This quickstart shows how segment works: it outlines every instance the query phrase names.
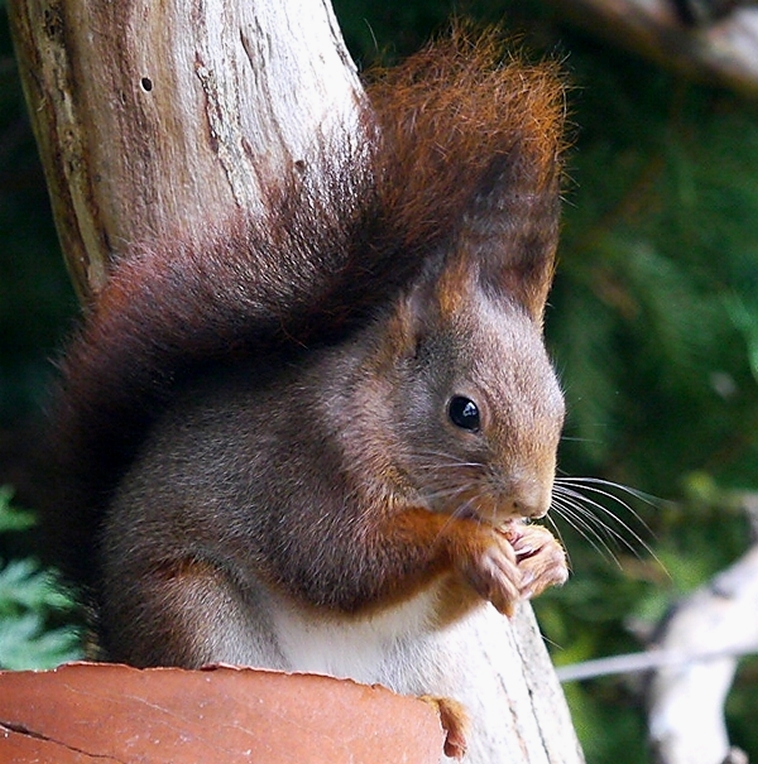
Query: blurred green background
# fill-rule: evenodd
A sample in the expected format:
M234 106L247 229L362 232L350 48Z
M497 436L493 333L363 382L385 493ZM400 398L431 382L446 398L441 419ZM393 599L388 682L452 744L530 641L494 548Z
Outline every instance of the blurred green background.
M334 4L352 53L361 66L411 53L453 13L503 23L529 51L563 59L573 85L568 98L575 139L569 158L560 266L548 314L548 341L562 379L570 413L560 457L561 474L604 478L658 498L646 503L615 491L631 507L609 500L595 514L611 528L607 533L589 519L583 535L558 517L555 521L570 552L573 576L568 586L542 596L534 605L557 664L641 649L641 635L661 618L670 604L740 556L752 541L740 497L758 487L758 107L733 94L686 81L566 24L544 3L497 0L450 3L437 0L339 0ZM24 450L32 438L56 351L77 310L60 258L43 181L25 114L3 8L0 28L0 481L16 487L16 504L25 504ZM11 513L8 493L0 495L0 665L15 668L51 664L77 653L70 631L61 628L60 598L33 560L34 538L29 516ZM611 677L565 686L578 732L590 763L648 761L639 678ZM758 660L743 660L727 707L731 739L758 761L758 733L752 709L758 708Z

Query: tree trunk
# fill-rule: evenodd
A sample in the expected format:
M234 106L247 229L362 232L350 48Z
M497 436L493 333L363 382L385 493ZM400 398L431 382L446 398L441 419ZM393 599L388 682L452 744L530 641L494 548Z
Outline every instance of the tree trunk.
M84 301L94 298L107 277L109 264L131 242L163 237L180 230L190 237L239 209L254 216L266 213L258 178L308 155L308 147L330 140L364 141L357 108L364 96L327 0L208 0L201 2L134 0L11 0L10 15L27 100L47 178L60 240L76 288ZM467 762L477 764L582 762L564 698L528 604L523 604L510 622L489 606L429 641L429 693L458 695L467 704L476 725Z
M181 229L190 239L210 222L225 220L233 208L261 213L260 174L306 155L309 145L324 136L361 129L353 120L362 90L329 5L315 0L288 0L284 2L178 2L71 0L17 1L9 9L25 92L49 188L58 232L75 287L81 296L95 295L106 278L110 259L130 242L162 238Z

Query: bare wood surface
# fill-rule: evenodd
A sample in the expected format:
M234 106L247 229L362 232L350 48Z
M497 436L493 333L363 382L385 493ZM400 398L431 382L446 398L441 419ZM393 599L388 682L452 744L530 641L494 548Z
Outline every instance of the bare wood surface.
M327 0L209 0L202 2L127 0L11 0L10 14L26 95L48 181L59 236L75 284L83 299L92 299L107 278L110 259L124 252L126 244L179 231L189 237L239 209L265 215L260 178L285 163L308 163L310 148L332 140L363 141L357 107L364 97ZM528 605L524 605L511 623L488 606L446 632L435 634L416 657L425 675L424 692L460 696L469 706L475 724L468 764L578 764L583 760L560 687Z
M488 605L441 633L431 635L424 645L420 660L428 665L425 672L435 693L457 697L463 702L471 716L473 731L464 764L582 764L584 758L575 734L566 701L557 679L530 605L522 602L512 619L507 619Z
M758 8L738 8L724 18L702 26L687 25L677 14L674 0L547 0L576 23L619 45L634 50L664 66L696 78L732 88L749 97L758 97Z

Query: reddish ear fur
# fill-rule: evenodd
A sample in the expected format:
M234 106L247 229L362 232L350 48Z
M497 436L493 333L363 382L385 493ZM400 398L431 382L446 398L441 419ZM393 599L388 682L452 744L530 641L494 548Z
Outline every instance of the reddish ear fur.
M394 300L399 290L413 281L428 261L444 251L449 274L475 263L482 285L518 300L538 319L541 315L552 273L557 227L564 102L560 79L554 64L532 66L514 59L501 60L501 42L493 31L472 40L461 28L453 36L428 47L401 66L375 75L368 92L376 113L365 115L378 134L369 168L342 147L314 159L313 167L325 175L317 184L327 203L295 174L280 186L271 185L271 204L276 209L266 222L236 220L211 230L204 242L161 241L127 251L67 352L53 415L53 440L61 483L47 523L58 561L75 580L88 582L94 531L104 506L151 424L160 414L178 384L213 364L284 348L337 340L377 308ZM455 277L443 282L447 303L458 299Z

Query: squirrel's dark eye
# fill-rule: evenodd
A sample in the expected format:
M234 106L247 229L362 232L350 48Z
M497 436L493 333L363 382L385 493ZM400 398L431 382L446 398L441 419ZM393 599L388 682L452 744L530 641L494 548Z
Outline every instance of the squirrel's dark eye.
M450 401L448 409L450 420L458 427L471 431L478 431L480 428L480 414L477 405L471 400L462 396L454 396Z

